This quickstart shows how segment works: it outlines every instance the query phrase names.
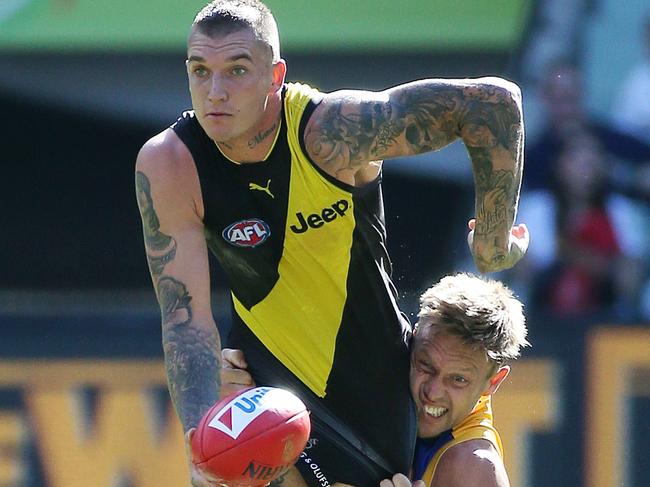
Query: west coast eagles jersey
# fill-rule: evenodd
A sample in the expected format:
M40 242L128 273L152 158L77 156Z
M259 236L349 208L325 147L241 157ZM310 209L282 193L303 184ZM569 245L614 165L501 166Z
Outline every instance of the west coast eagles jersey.
M281 127L272 149L263 162L238 164L227 159L205 133L191 111L185 112L172 128L189 149L197 167L205 211L204 221L207 243L228 277L232 299L233 327L227 345L244 349L252 375L259 385L284 385L292 388L310 403L324 407L383 458L392 472L406 471L410 464L416 430L414 412L408 388L408 360L407 337L411 327L396 306L396 293L391 280L391 265L386 250L381 178L361 188L352 187L325 173L308 158L303 139L305 125L323 95L305 84L284 85ZM268 350L275 361L271 365L262 357ZM259 352L255 343L262 343L264 350Z
M423 480L426 486L431 485L435 472L441 458L446 451L453 446L466 441L477 439L489 440L503 458L503 450L500 437L493 424L493 419L490 396L482 396L473 410L459 425L433 439L419 439L417 445L414 466L413 478Z

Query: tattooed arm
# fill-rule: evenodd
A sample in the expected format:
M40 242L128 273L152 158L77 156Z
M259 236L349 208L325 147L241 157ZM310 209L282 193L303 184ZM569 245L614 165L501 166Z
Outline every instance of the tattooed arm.
M190 154L171 130L167 130L146 143L140 152L136 164L136 193L142 220L145 248L154 287L161 311L163 347L170 395L185 432L195 427L206 410L215 403L219 396L220 338L211 311L208 259L202 221L203 211L198 178ZM201 478L200 473L193 470L193 486L211 485Z
M522 256L527 244L527 232L524 242L511 234L516 213L523 166L523 123L520 92L517 86L500 78L481 78L462 80L424 80L398 86L382 92L342 91L327 95L310 118L305 131L305 144L310 157L329 174L349 184L359 185L378 173L377 160L413 155L438 150L459 138L464 142L473 165L476 200L476 223L470 237L476 264L480 271L490 272L510 267Z

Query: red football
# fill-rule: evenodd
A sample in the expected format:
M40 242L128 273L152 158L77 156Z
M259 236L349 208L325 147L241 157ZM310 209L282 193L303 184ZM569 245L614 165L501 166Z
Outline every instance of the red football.
M310 423L309 414L303 402L292 393L286 390L272 387L256 387L233 394L222 399L209 409L198 425L191 443L194 464L222 479L230 486L250 486L254 487L266 485L284 473L294 464L305 447L310 433Z

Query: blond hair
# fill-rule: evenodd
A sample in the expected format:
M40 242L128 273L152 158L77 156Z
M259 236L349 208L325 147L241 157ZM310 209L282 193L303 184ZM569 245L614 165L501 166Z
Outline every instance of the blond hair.
M471 346L485 350L489 359L500 364L519 357L521 348L530 345L526 339L527 333L522 304L507 287L500 282L466 273L461 273L445 277L421 295L417 327L430 326L436 332L444 332L458 337Z

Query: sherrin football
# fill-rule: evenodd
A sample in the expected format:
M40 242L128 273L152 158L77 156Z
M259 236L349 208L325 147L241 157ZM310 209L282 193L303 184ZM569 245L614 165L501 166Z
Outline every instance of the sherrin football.
M191 442L194 465L224 480L229 486L247 486L256 487L265 485L282 475L294 464L305 447L310 433L309 413L301 400L292 393L284 389L269 387L257 387L235 393L220 400L208 410L198 425Z

